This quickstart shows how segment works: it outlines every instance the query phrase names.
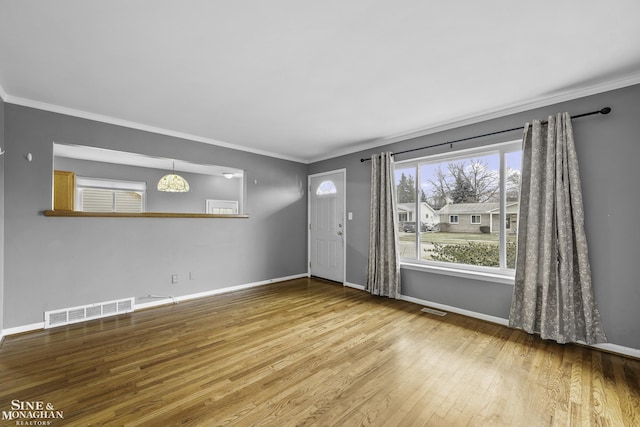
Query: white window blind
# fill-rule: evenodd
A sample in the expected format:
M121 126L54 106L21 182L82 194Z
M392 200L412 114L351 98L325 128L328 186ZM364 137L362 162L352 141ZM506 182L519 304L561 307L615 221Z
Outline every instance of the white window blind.
M80 190L81 194L81 210L87 212L113 212L113 191L111 190L88 188L84 188Z
M207 199L206 202L206 214L238 214L238 201L219 200Z
M116 212L142 212L142 196L139 192L117 190L114 193L114 204Z
M142 194L138 192L118 190L112 190L89 188L84 188L80 190L81 192L81 203L82 211L89 212L143 212L142 199Z
M145 207L146 182L133 182L109 180L92 178L78 177L76 180L76 192L77 198L76 203L80 210L86 212L145 212Z

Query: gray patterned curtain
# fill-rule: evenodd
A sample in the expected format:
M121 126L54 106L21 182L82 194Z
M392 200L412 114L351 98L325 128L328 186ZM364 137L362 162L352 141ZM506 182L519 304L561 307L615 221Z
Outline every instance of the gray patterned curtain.
M367 283L364 289L375 295L385 296L393 298L400 298L400 269L399 256L397 248L397 233L395 217L395 184L393 174L393 157L391 152L380 153L371 156L371 200L370 223L370 236Z
M523 147L522 182L519 218L519 229L515 285L508 325L561 343L583 341L589 344L607 342L593 293L589 260L584 227L584 217L581 186L570 117L567 112L550 117L546 125L538 121L525 125Z

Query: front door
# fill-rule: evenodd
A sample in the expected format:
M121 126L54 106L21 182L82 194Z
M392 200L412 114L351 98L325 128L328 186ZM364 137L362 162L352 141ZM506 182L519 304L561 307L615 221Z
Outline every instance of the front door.
M329 173L314 175L310 176L309 181L310 215L309 213L310 275L342 283L344 282L344 237L345 171L338 171Z

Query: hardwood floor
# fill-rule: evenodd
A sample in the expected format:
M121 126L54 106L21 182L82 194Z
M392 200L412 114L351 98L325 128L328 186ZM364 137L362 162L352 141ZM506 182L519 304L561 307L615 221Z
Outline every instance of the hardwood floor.
M50 419L51 425L248 426L354 426L363 425L388 426L640 426L640 361L572 345L558 345L512 329L454 314L440 317L420 312L420 305L371 296L364 292L315 279L300 279L74 325L5 338L0 350L0 409L5 417L17 402L41 401L63 412L63 420ZM5 419L2 425L21 425Z

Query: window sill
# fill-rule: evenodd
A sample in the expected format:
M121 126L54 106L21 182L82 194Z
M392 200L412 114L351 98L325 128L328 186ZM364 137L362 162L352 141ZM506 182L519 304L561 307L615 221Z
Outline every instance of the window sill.
M176 213L154 212L135 213L113 212L88 212L64 210L45 210L44 215L48 217L111 217L144 218L249 218L249 214L211 214L189 213Z
M401 262L400 264L401 268L417 271L429 272L430 273L441 274L470 279L486 281L510 285L514 285L515 277L507 273L482 271L448 267L407 262Z

